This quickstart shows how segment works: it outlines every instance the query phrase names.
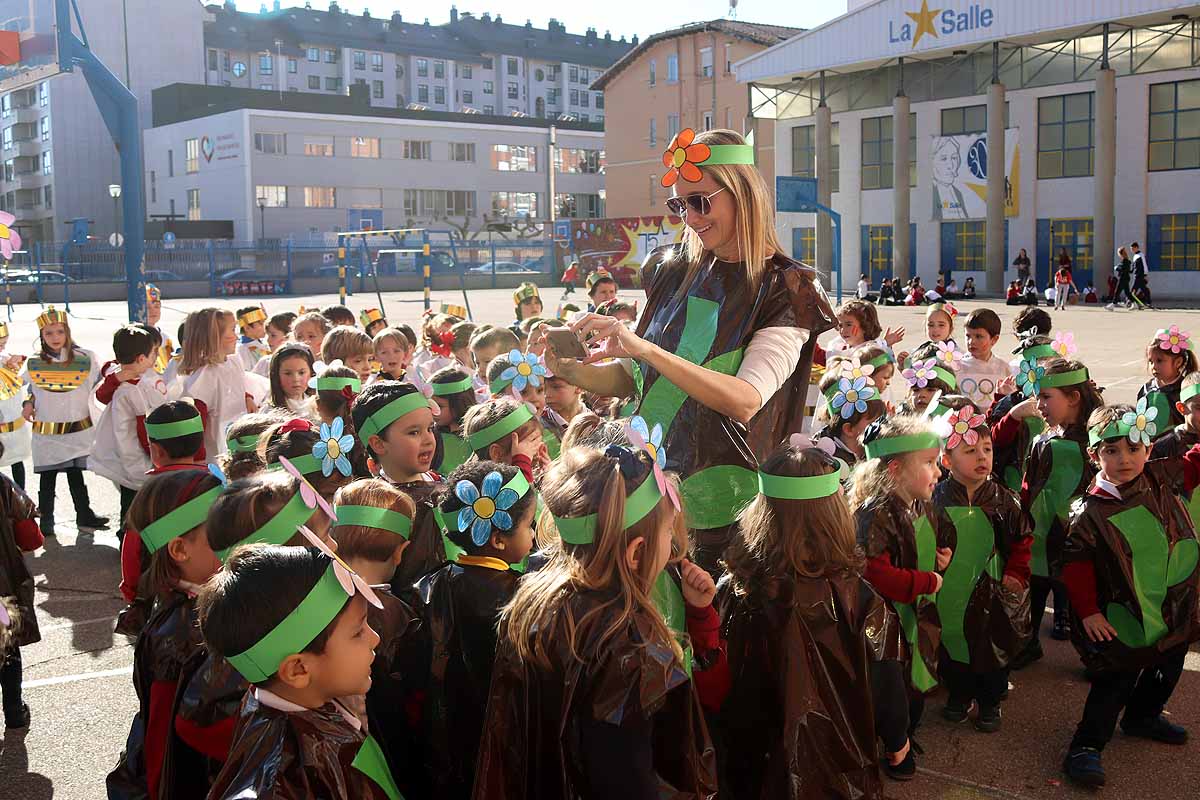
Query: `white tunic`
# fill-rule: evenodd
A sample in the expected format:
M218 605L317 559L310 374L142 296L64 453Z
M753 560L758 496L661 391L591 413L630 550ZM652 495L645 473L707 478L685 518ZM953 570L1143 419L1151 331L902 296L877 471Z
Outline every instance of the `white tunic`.
M66 391L55 391L47 387L52 385L37 368L41 358L30 358L23 367L21 376L30 386L35 408L35 420L46 423L72 423L91 419L90 400L92 389L99 379L100 363L93 352L77 347L71 369L67 374L75 374L77 385ZM84 430L63 434L32 433L33 459L35 471L86 457L92 448L95 432L91 426ZM60 356L50 360L56 364L64 364L66 357ZM87 371L79 374L81 366Z
M0 433L0 442L3 446L3 453L0 457L0 467L6 467L30 458L32 450L31 439L31 425L22 417L22 406L28 392L22 381L21 376L6 369L0 367L0 425L8 425L20 420L15 430Z
M226 429L228 425L247 412L245 398L248 392L246 375L241 359L234 354L219 364L205 366L194 372L179 379L182 396L189 397L204 403L207 413L204 435L206 457L211 463L226 450Z
M153 370L148 370L138 382L126 381L118 386L109 404L105 407L95 428L95 445L88 459L88 469L111 480L119 486L135 489L141 488L146 480L146 473L153 465L148 455L142 448L138 433L138 418L142 419L166 400L166 386L161 377Z

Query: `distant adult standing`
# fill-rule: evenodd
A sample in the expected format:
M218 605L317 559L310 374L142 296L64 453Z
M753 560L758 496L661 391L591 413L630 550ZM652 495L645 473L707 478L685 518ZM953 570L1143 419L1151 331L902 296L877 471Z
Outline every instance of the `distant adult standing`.
M1058 264L1060 269L1065 267L1068 271L1072 270L1073 264L1071 257L1066 247L1061 248L1058 260Z
M1138 241L1131 244L1132 256L1133 280L1132 293L1136 299L1146 306L1150 306L1152 302L1151 292L1148 283L1148 267L1144 256L1141 251Z
M1132 270L1131 260L1125 247L1117 249L1120 262L1116 265L1117 285L1110 302L1105 308L1110 311L1115 310L1115 306L1123 294L1127 298L1126 307L1131 308L1137 305L1137 301L1130 292L1130 282Z
M1017 269L1018 279L1023 286L1030 276L1030 269L1031 263L1025 248L1021 248L1018 255L1014 260L1013 264Z
M1065 310L1070 291L1073 288L1078 295L1079 291L1078 288L1074 283L1071 271L1068 267L1060 267L1055 275L1054 282L1054 304L1056 310Z

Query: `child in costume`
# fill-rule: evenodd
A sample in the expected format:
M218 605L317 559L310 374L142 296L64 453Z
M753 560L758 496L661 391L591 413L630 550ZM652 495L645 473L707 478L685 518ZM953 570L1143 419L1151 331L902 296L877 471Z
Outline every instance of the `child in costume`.
M147 319L146 324L158 331L161 340L156 350L154 362L154 369L160 375L165 375L175 349L175 344L165 332L160 325L162 310L161 290L155 284L146 284L146 309Z
M520 347L520 339L505 327L485 326L478 327L470 343L470 348L473 360L476 366L476 374L486 382L491 362L501 355L505 355Z
M356 371L344 365L339 361L334 361L319 367L319 374L309 380L309 387L315 390L308 415L326 424L332 424L335 419L342 419L344 427L353 427L349 423L349 411L352 401L362 390L363 382Z
M450 328L462 320L458 317L443 313L430 314L422 326L422 334L421 347L415 352L411 361L408 377L410 381L417 380L416 384L420 389L424 375L430 375L439 369L452 363L454 338Z
M380 332L389 326L382 312L376 308L371 308L360 311L359 320L367 336L373 339Z
M0 689L7 739L12 731L29 728L32 714L22 695L22 656L19 648L41 641L35 606L35 581L22 555L39 549L44 542L36 520L37 510L30 499L6 476L0 475Z
M611 446L604 451L581 447L565 451L546 475L541 488L545 509L539 524L554 551L545 567L524 577L500 618L497 652L472 797L483 799L606 797L710 797L717 791L714 759L684 652L653 600L652 589L667 563L687 549L684 518L675 500L674 486L646 452ZM711 604L713 589L710 581L694 598Z
M380 638L367 624L367 607L381 604L367 583L326 548L241 547L205 587L199 601L201 629L209 649L227 659L252 686L242 707L228 757L208 796L219 799L249 792L258 797L351 797L366 800L395 800L400 796L379 745L343 699L363 695L371 686L371 664Z
M905 661L907 697L884 693L878 716L888 721L882 725L889 730L902 727L910 733L920 724L926 694L937 685L936 675L940 625L935 596L942 587L942 573L950 563L953 550L937 546L936 523L928 504L940 475L938 464L941 442L930 422L922 417L907 415L878 421L869 428L864 437L867 460L858 464L853 473L849 503L855 510L857 540L867 556L864 576L882 597L890 601L899 616L906 640ZM893 779L908 780L916 773L915 757L910 747L888 752L883 768Z
M365 700L370 729L377 738L404 797L431 797L431 787L426 763L427 733L421 710L428 680L430 654L426 623L414 612L415 590L398 597L391 592L390 583L398 565L403 562L411 534L415 507L408 496L385 481L375 478L359 480L339 490L333 506L338 519L331 532L338 545L337 554L369 583L381 601L381 608L368 607L368 623L381 637L371 669L372 683Z
M328 322L331 327L346 326L351 327L355 327L357 323L355 316L346 306L338 304L331 304L321 309L320 313Z
M1071 596L1072 640L1091 677L1091 688L1062 769L1074 782L1097 788L1107 781L1100 756L1119 720L1124 734L1172 745L1184 745L1188 732L1162 713L1180 677L1189 645L1200 639L1200 609L1198 599L1200 549L1192 522L1177 494L1193 491L1200 482L1200 450L1192 449L1178 457L1147 462L1157 424L1147 414L1145 398L1135 408L1124 404L1098 408L1088 419L1088 453L1100 469L1093 486L1072 510L1069 534L1063 547L1061 576Z
M476 404L474 377L461 367L444 367L430 378L433 402L440 408L437 415L439 446L433 467L439 474L449 474L468 459L471 453L465 440L461 437L463 419L469 409Z
M357 461L361 472L366 473L365 460L361 455L362 446L356 447L353 435L346 432L341 420L337 419L331 424L318 425L307 419L294 418L273 426L262 433L261 438L265 445L264 453L267 471L282 469L281 457L287 459L295 469L311 483L321 497L331 503L337 490L351 482L355 473L353 463Z
M1176 324L1157 331L1146 350L1148 364L1153 377L1139 389L1138 398L1148 397L1149 406L1156 409L1156 423L1160 435L1183 422L1183 416L1179 409L1181 385L1186 376L1197 371L1197 359L1188 333L1180 330Z
M986 414L992 405L999 390L1000 385L1011 373L1008 363L993 352L1001 334L1001 322L999 317L992 309L981 308L974 311L968 316L965 325L965 332L968 354L962 359L957 371L959 390L971 400L973 405Z
M855 299L843 303L837 311L837 334L825 348L828 360L849 354L865 344L872 344L890 352L893 346L902 340L906 332L904 328L884 330L879 321L876 306L868 301Z
M321 346L322 358L326 366L339 361L354 372L363 384L371 377L371 361L374 354L374 346L371 338L356 328L338 325L325 336Z
M270 317L266 324L266 336L267 344L272 353L280 346L289 340L293 324L299 316L294 312L287 311L275 314Z
M25 359L8 351L9 329L7 323L0 322L0 447L4 447L0 459L0 467L9 467L14 481L22 490L25 485L25 473L24 460L30 458L32 453L31 427L27 423L22 411L27 392L20 374L21 365Z
M1176 407L1179 414L1184 417L1184 422L1177 425L1164 435L1159 436L1155 441L1151 453L1151 459L1174 458L1179 457L1200 442L1200 373L1194 372L1183 379L1181 385L1180 400ZM1200 495L1189 491L1181 496L1188 508L1194 527L1200 525Z
M520 338L522 334L520 328L523 321L533 318L541 317L543 306L537 285L530 282L522 282L513 293L516 321L508 327Z
M510 464L539 476L551 463L541 423L528 403L518 402L511 397L500 397L471 408L464 417L462 432L475 459Z
M853 350L850 358L858 360L860 364L872 367L869 377L876 390L877 394L881 399L885 399L891 382L896 373L896 360L895 355L890 348L884 348L874 344L864 344ZM827 357L827 364L833 366L838 359Z
M379 477L406 493L414 502L416 510L410 544L403 562L397 569L392 581L393 593L402 596L419 579L439 568L446 560L442 536L433 513L436 495L446 484L431 468L437 447L435 416L436 406L411 384L381 380L365 388L353 404L352 417L357 436Z
M413 348L408 339L400 329L389 327L377 332L373 338L374 359L379 365L379 369L366 384L382 380L403 381L413 353Z
M240 331L240 337L236 352L246 370L253 370L259 360L270 355L270 350L265 343L267 314L263 306L250 306L237 309L237 318Z
M588 312L594 312L601 305L609 301L617 299L619 286L616 281L607 270L601 267L588 274L585 280L585 286L589 299Z
M233 481L253 475L266 469L266 439L268 432L293 419L279 412L273 410L244 415L227 428L227 451L220 456L217 463L229 481Z
M307 413L309 404L308 400L313 391L309 386L309 381L315 376L313 356L308 347L300 343L290 342L282 345L273 351L269 360L268 376L270 383L270 393L262 410L298 415Z
M957 344L953 338L954 318L958 312L950 303L937 302L929 305L926 312L926 326L927 340L920 345L914 352L912 356L913 363L918 360L923 349L932 348L940 343L945 346L950 346L957 350ZM909 364L909 353L897 353L898 361L903 364Z
M514 594L520 574L510 567L524 560L534 547L533 522L537 496L525 473L514 467L489 461L473 461L456 469L447 479L448 490L440 496L438 509L451 542L461 550L456 560L418 582L422 616L429 628L433 654L429 678L432 772L436 797L470 798L475 772L475 754L482 734L496 649L496 625L500 612Z
M953 369L942 365L936 358L916 359L901 373L909 387L909 396L901 408L899 413L917 415L924 414L935 396L953 393L957 390L957 380Z
M308 346L315 362L324 359L321 348L324 339L331 329L331 326L326 318L317 312L309 312L302 315L296 319L292 327L292 339Z
M190 469L151 476L130 509L129 524L139 532L141 547L149 556L150 562L144 578L146 595L156 598L154 611L139 636L134 651L135 670L134 684L139 704L120 761L107 780L110 797L158 797L164 749L172 724L171 708L183 664L200 649L199 631L196 626L196 595L202 584L221 567L208 543L205 522L209 510L221 491L221 483L206 470Z
M954 552L936 599L941 630L939 674L950 694L941 716L952 722L965 722L973 702L978 706L975 729L988 733L999 731L1001 723L1000 701L1007 694L1009 661L1023 648L1029 629L1028 589L1031 539L1028 515L1022 510L1018 496L992 477L991 437L984 415L968 404L949 414L942 463L949 473L935 488L931 504L937 521L937 544Z
M213 462L226 448L226 427L243 414L256 410L243 364L235 355L237 344L233 315L216 308L206 308L192 313L187 317L184 341L184 356L179 368L182 395L193 398L205 423L205 451L208 459ZM262 379L252 375L254 382Z
M105 529L109 520L93 512L83 474L95 435L90 409L90 394L99 378L99 362L94 353L74 345L66 312L50 307L37 318L39 330L39 352L24 363L22 379L31 386L31 396L23 405L23 416L32 422L32 436L34 471L40 475L39 500L42 534L54 536L56 478L60 472L65 472L76 513L76 523L80 528Z
M871 688L878 670L889 667L899 675L903 648L900 624L891 608L862 578L863 556L856 546L854 520L840 486L844 464L799 435L764 459L759 476L760 494L742 514L736 536L726 556L729 571L717 591L728 656L729 690L718 716L723 743L722 782L736 798L881 797L882 789L876 754L876 723ZM905 748L908 731L902 727L885 737L885 750Z
M557 458L561 448L561 437L565 433L566 423L555 413L546 407L546 380L549 374L544 362L535 355L514 350L505 358L496 359L491 363L489 377L489 388L494 398L519 396L522 401L530 405L541 426L542 433L550 459Z
M867 427L886 413L886 406L870 379L871 366L862 364L855 358L838 360L822 377L819 386L827 403L815 423L821 428L815 439L829 438L835 449L834 455L852 467L866 456L861 439Z
M558 376L553 375L548 372L545 378L545 398L547 408L552 411L563 421L564 429L574 419L585 411L582 401L583 392L581 388L577 387Z
M1028 336L1023 337L1014 352L1019 355L1013 368L1024 377L1019 388L1015 379L1000 383L1001 392L1010 387L1012 391L1000 398L989 409L988 420L992 428L994 474L1004 485L1017 492L1021 491L1027 459L1034 443L1046 431L1046 423L1039 414L1029 413L1037 406L1037 368L1043 368L1053 360L1074 353L1072 334L1058 334L1058 342L1030 330ZM1022 403L1026 404L1023 410L1010 418L1010 413Z

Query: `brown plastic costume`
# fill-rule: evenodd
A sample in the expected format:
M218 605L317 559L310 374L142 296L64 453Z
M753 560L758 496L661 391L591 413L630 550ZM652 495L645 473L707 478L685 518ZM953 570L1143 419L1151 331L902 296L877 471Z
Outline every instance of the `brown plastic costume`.
M578 644L578 659L569 652L569 640L561 620L549 640L554 668L548 672L516 658L511 646L502 639L496 657L483 737L479 748L473 797L479 800L569 800L588 795L585 761L588 756L581 744L581 732L595 721L617 727L648 719L652 727L652 762L656 796L678 800L713 797L716 793L715 758L693 683L667 643L655 640L651 627L636 619L601 645L600 634L608 627L611 612L606 612L590 625L590 634ZM577 596L570 601L578 621L599 602L594 596ZM623 770L624 764L611 764L612 770Z
M680 245L657 248L646 257L641 273L648 300L638 326L638 334L669 352L723 374L735 375L755 332L770 327L798 327L811 332L795 371L746 426L699 403L664 379L649 365L636 364L634 373L640 399L637 412L651 427L662 424L668 471L678 472L698 562L712 571L730 538L730 526L739 510L757 494L757 459L764 457L792 432L799 431L804 418L810 368L817 336L833 327L833 311L813 269L777 253L769 263L757 292L749 291L741 265L707 262L701 267L683 295L678 294L688 269Z
M893 566L903 569L930 571L934 570L936 555L936 521L926 504L919 502L910 507L891 494L871 498L855 513L858 542L869 559L885 554ZM905 632L905 673L913 690L923 693L935 687L941 628L934 596L921 594L913 604L891 603L900 616Z
M1030 632L1029 594L1027 589L1016 595L1002 585L1003 570L1017 542L1030 536L1030 523L1015 494L993 479L981 484L972 500L968 500L966 488L951 476L937 484L931 503L937 518L937 546L953 549L953 558L944 575L943 586L936 596L942 633L941 645L954 661L970 665L972 671L981 674L1003 669L1025 644Z
M1173 459L1148 462L1142 476L1118 487L1122 500L1090 494L1074 507L1063 555L1064 564L1091 562L1095 571L1098 607L1120 636L1112 642L1094 643L1088 639L1076 611L1072 606L1072 640L1085 666L1094 671L1133 671L1159 663L1163 654L1200 639L1200 611L1197 606L1200 572L1196 569L1200 551L1188 513L1177 495L1182 489L1183 468Z
M857 575L847 573L830 578L770 581L743 597L732 592L730 579L723 579L717 596L733 685L718 716L723 744L721 786L737 798L845 798L878 798L883 795L876 753L876 736L870 677L871 662L902 659L903 639L898 619L888 603Z
M1046 577L1056 572L1066 535L1071 502L1087 491L1096 473L1096 468L1087 454L1087 431L1081 426L1070 426L1061 436L1041 438L1034 445L1027 462L1024 483L1027 490L1027 500L1034 524L1031 566L1034 576Z
M446 489L446 484L441 480L391 484L409 495L415 504L416 512L410 537L403 559L390 583L393 593L399 596L406 596L418 580L440 568L447 561L442 534L432 513L435 493Z
M1173 428L1165 435L1155 441L1151 451L1151 459L1177 458L1181 457L1191 448L1200 442L1200 436L1186 422ZM1200 491L1194 491L1189 493L1182 493L1181 496L1187 506L1194 527L1200 526Z
M36 508L28 496L6 477L0 480L0 598L5 598L8 605L15 606L18 617L18 626L9 646L20 647L37 643L41 638L35 610L35 591L34 580L16 543L13 527L13 520L30 519L36 516ZM0 648L0 662L5 657Z

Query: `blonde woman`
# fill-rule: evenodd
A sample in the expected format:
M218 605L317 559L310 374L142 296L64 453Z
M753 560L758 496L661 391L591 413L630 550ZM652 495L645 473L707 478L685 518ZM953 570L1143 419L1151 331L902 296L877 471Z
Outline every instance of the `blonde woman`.
M261 377L245 371L241 359L235 356L238 342L234 317L230 312L215 308L206 308L189 314L185 322L182 360L179 366L177 393L194 399L204 419L204 443L206 459L213 461L227 449L225 431L228 425L244 414L254 412L257 406L254 397L261 393Z
M561 359L548 350L547 363L553 374L589 392L608 397L637 397L655 451L665 450L665 466L680 475L697 562L712 572L729 541L736 512L757 495L756 458L764 456L790 433L801 428L815 336L833 327L834 314L812 268L789 259L775 233L772 203L765 181L753 165L753 150L736 131L718 130L697 134L685 129L674 139L664 157L663 185L673 187L667 206L687 224L680 244L657 248L647 256L641 275L648 299L635 332L614 318L589 313L572 327L579 336L604 347L584 361ZM601 365L590 362L615 357L619 360Z

